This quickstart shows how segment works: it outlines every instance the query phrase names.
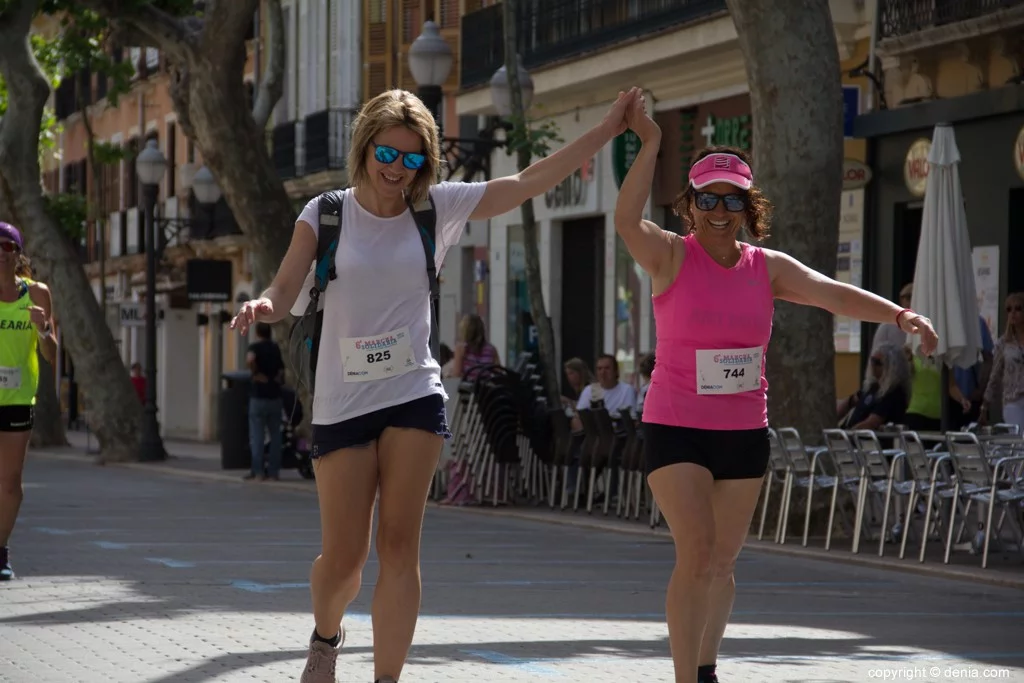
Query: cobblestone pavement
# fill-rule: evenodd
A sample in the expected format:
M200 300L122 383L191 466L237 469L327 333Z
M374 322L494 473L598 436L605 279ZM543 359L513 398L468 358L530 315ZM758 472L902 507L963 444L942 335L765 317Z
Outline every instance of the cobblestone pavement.
M16 683L297 681L311 624L307 580L310 561L318 552L319 528L313 495L255 484L199 482L140 471L34 458L26 471L26 501L11 547L19 580L0 586L0 682ZM403 683L453 681L672 681L663 611L664 587L672 566L672 548L665 540L431 508L426 521L423 554L424 608ZM1024 680L1024 645L1020 644L1024 599L1022 591L747 551L738 565L738 596L718 667L723 683L754 681L871 681ZM340 661L339 681L372 680L369 603L376 571L375 555L371 555L362 591L347 617L348 643Z

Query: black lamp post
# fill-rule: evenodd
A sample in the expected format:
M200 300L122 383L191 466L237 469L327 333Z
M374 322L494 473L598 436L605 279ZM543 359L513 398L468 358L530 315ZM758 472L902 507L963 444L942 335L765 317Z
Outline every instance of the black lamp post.
M453 62L453 51L441 36L437 24L429 20L424 23L422 31L412 44L409 51L409 67L418 87L418 95L433 115L441 133L441 107L443 99L443 85L448 79Z
M154 217L154 210L160 183L166 170L167 162L157 145L156 140L150 139L136 160L137 175L142 185L144 205L146 263L146 301L145 338L146 348L145 363L146 385L144 416L140 461L159 461L167 458L160 432L157 416L156 393L157 358L156 351L156 292L157 234Z
M157 417L157 397L156 272L161 244L158 240L158 233L155 209L160 183L166 171L167 162L155 139L150 139L136 160L137 174L143 190L146 263L145 371L146 385L143 429L141 441L140 461L159 461L167 458ZM219 200L221 192L208 168L204 166L194 175L193 189L200 204L211 205Z

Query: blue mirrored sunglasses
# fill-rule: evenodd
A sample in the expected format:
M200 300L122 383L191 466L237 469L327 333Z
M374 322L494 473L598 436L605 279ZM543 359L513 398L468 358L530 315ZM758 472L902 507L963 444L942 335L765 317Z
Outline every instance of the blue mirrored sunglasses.
M426 158L424 154L408 152L402 152L390 146L380 145L376 143L372 143L375 149L374 156L377 161L383 164L391 164L401 156L403 160L403 166L408 169L413 170L419 170L425 164Z
M695 205L702 211L711 211L717 206L720 200L724 202L726 210L730 212L740 212L745 210L747 205L747 199L745 195L741 194L737 194L719 195L714 193L704 192L696 192L694 196Z

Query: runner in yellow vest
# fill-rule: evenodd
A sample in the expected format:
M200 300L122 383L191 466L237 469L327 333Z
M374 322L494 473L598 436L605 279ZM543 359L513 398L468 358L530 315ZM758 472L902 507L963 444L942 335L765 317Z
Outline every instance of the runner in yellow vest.
M0 581L12 580L13 576L7 544L15 523L23 496L22 475L33 423L33 414L39 378L38 350L51 365L56 355L56 342L52 332L51 301L50 292L44 284L31 280L29 261L23 252L23 241L20 232L13 226L0 221Z

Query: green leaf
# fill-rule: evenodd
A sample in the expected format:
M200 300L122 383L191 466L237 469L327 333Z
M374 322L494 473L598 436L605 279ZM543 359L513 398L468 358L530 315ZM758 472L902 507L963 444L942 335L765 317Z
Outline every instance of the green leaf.
M85 196L79 194L67 193L58 193L54 194L44 195L43 199L46 211L72 241L78 242L85 237L85 224L87 213Z

